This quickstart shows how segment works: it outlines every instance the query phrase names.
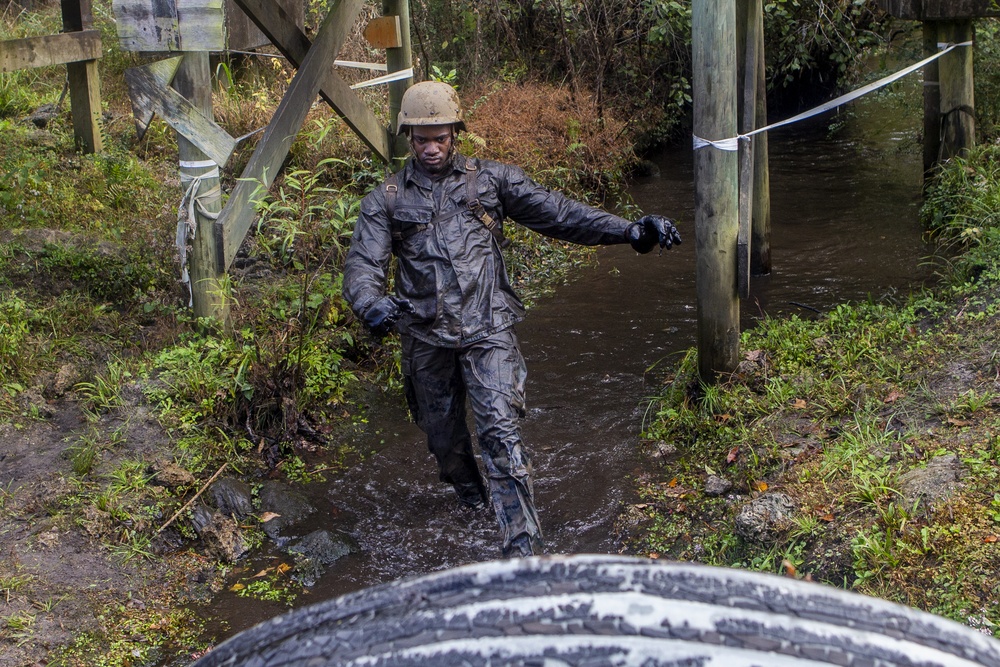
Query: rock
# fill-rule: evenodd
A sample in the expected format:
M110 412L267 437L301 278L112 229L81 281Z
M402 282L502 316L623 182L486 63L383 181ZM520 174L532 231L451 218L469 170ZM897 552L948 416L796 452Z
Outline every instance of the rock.
M288 549L289 553L296 554L315 560L326 566L347 555L358 551L357 544L347 536L321 529L308 534L292 547Z
M52 391L55 396L61 396L74 387L80 381L80 374L78 369L73 363L68 363L61 366L55 376L53 382Z
M195 485L197 481L193 474L181 467L169 461L162 460L156 462L152 467L154 475L154 482L160 485L169 487L190 486Z
M270 481L264 483L260 491L260 509L262 513L269 512L279 515L263 523L264 532L274 541L281 544L289 539L281 536L285 529L315 512L315 508L301 492L281 482Z
M199 535L204 542L208 555L227 562L234 562L246 553L248 549L242 533L236 521L220 512L214 512L208 517L208 521L202 525Z
M251 489L247 483L233 478L226 477L218 480L208 489L208 495L212 505L219 511L225 515L234 517L238 520L243 520L253 512Z
M32 113L26 120L40 129L44 129L51 120L58 116L59 112L59 108L53 104L44 104Z
M916 468L905 473L898 478L898 485L903 496L906 507L910 508L917 504L931 505L936 501L948 498L961 488L961 480L963 473L961 461L954 453L933 458L925 468Z
M742 507L735 519L735 532L745 540L761 544L772 542L788 527L795 510L795 503L788 495L781 493L765 493Z
M718 475L708 475L705 482L704 493L709 496L720 496L729 491L732 487L732 482Z
M677 448L674 444L663 441L660 441L655 444L653 452L651 456L654 458L662 458L664 459L674 457L677 453Z
M309 534L287 551L296 557L296 562L294 576L296 580L304 586L309 587L313 586L325 570L326 566L351 553L359 551L355 542L346 536L332 533L326 530L318 530Z

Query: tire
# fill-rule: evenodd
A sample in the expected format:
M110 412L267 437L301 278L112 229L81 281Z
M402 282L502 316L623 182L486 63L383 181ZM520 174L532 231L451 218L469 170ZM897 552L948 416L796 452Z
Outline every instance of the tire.
M613 556L545 556L477 564L369 588L276 617L234 636L195 663L193 667L245 666L249 667L404 666L466 666L529 665L589 667L593 665L770 667L822 665L879 666L985 665L1000 667L1000 642L960 624L903 606L822 585L741 570Z

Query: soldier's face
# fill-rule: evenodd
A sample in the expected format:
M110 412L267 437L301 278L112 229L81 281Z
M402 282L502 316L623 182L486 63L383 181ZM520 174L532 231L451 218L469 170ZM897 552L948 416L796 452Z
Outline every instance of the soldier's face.
M426 126L413 126L410 132L410 141L411 149L418 163L430 174L439 174L446 170L454 139L453 125L428 125Z

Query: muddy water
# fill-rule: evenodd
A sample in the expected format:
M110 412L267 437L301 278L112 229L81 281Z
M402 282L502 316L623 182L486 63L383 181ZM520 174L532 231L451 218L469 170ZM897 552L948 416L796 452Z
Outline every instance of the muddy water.
M645 464L638 447L646 397L656 392L657 364L670 364L695 343L695 303L692 156L690 149L677 149L659 156L660 175L635 182L632 192L642 210L675 216L688 242L668 253L637 256L626 245L600 249L596 266L582 270L553 296L538 303L518 329L529 368L529 412L522 430L534 456L537 502L550 553L616 553L612 524L621 504L631 500L631 479ZM848 129L832 137L827 132L830 116L808 126L771 133L771 159L773 275L755 282L752 299L743 306L742 321L746 327L763 314L797 313L810 317L840 302L902 292L925 277L919 267L924 254L917 217L920 188L920 158L912 127L892 127L899 117L866 119L865 134ZM346 531L360 544L361 552L338 561L300 603L306 604L378 583L499 556L498 536L493 517L458 507L449 488L437 482L434 464L417 429L408 421L399 395L374 398L367 433L358 436L359 449L375 453L340 479L312 490L320 515L317 525ZM224 595L211 610L229 623L228 635L287 609Z

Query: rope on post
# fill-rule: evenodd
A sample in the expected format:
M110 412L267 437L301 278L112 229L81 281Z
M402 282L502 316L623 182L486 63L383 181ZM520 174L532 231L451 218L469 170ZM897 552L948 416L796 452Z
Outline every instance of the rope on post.
M737 136L719 140L709 140L693 135L693 145L695 150L709 146L725 151L737 151L739 140L747 140L756 134L801 121L826 112L888 85L938 59L956 48L973 46L972 40L954 44L938 43L939 52L895 73L792 117Z

